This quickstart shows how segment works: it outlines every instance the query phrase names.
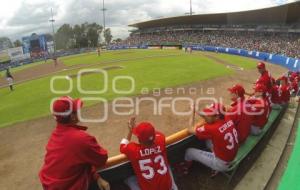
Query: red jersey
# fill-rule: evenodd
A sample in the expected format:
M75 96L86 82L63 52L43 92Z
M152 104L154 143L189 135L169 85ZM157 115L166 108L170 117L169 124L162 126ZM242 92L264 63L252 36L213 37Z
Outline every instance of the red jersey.
M213 151L216 157L226 162L231 162L235 157L237 153L239 147L238 142L238 134L235 128L234 124L232 120L220 120L222 119L218 120L212 124L206 124L202 126L196 128L196 134L197 138L202 140L206 140L208 139L212 141L213 147Z
M279 87L279 91L281 103L288 103L290 99L290 94L289 87L286 85L282 85Z
M298 84L298 80L295 79L292 83L291 86L293 90L294 93L297 93L299 88Z
M245 142L250 133L253 116L250 114L252 110L251 111L252 105L246 102L245 99L238 99L238 100L234 102L231 104L231 108L227 111L226 117L227 119L231 119L234 123L237 131L238 133L239 144L241 144Z
M108 157L107 155L107 151L100 147L95 138L84 132L88 128L75 125L64 125L58 124L56 128L53 132L46 147L46 153L43 166L39 174L40 179L45 190L87 190L90 184L93 175L92 171L93 167L97 168L103 166L106 162Z
M267 90L267 92L271 93L272 87L272 78L268 71L264 71L256 82L256 84L262 84L266 86Z
M132 142L128 142L128 139L123 139L120 146L120 152L127 156L131 163L137 178L139 186L143 190L171 190L172 186L172 181L169 169L169 166L167 158L165 136L157 131L153 145L149 146L145 146Z
M272 93L270 94L272 94L271 99L272 103L276 104L280 104L281 102L280 96L279 87L278 85L273 85L272 89Z
M268 119L271 109L268 100L265 98L258 98L252 97L247 100L250 104L254 105L253 106L253 120L252 125L257 126L255 127L263 128L268 121Z

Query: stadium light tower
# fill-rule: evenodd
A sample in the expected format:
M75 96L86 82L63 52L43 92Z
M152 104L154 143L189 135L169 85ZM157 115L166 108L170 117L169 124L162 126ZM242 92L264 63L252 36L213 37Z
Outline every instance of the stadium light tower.
M56 50L55 37L54 23L55 21L53 17L53 10L51 7L51 19L49 20L52 24L52 29L53 37L53 41L54 55L56 54Z
M192 15L193 14L192 9L192 0L190 0L190 15Z
M192 0L190 0L190 11L185 13L185 15L193 15L194 13L192 10Z
M103 28L105 32L105 26L106 28L105 23L106 25L105 20L105 11L107 11L107 9L105 7L105 0L102 0L102 9L101 10L103 14Z

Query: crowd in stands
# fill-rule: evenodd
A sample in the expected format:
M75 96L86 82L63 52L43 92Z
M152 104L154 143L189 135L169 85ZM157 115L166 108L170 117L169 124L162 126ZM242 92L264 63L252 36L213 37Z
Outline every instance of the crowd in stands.
M121 43L124 45L139 45L144 44L153 45L157 45L165 43L182 44L195 44L217 46L224 47L239 48L249 50L257 50L262 52L266 52L276 54L282 54L291 57L296 58L300 58L300 33L284 33L262 32L229 31L204 31L198 30L196 31L170 31L160 32L133 34L128 38Z

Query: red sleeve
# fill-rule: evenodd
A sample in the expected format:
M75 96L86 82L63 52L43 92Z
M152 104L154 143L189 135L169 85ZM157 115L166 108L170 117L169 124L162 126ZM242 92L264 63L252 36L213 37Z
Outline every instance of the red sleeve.
M108 158L108 154L106 150L101 147L97 142L97 140L93 137L89 135L82 137L82 141L79 145L78 143L78 149L81 150L78 156L79 156L81 160L88 163L97 168L104 166Z
M126 155L128 157L130 153L130 148L132 143L131 143L126 139L125 138L123 139L122 140L120 144L120 151L121 153Z
M198 139L211 139L212 137L209 131L209 129L208 131L206 125L202 125L204 126L197 127L195 132L196 132L195 134Z

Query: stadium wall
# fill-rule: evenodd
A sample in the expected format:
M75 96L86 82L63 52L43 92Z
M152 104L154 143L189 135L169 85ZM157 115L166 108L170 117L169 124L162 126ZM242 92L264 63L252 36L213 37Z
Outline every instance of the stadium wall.
M240 49L225 47L208 46L198 45L190 45L188 46L183 46L183 48L187 47L191 47L193 49L191 50L202 51L207 51L223 53L248 57L265 61L274 64L280 65L290 70L291 71L300 71L300 59L293 58L282 55L256 51L249 51L244 49ZM140 46L112 46L108 48L108 50L112 50L133 49L148 49L148 45L144 45Z
M192 45L194 46L190 46L193 50L208 51L237 55L247 57L249 57L265 61L275 64L283 66L292 71L300 71L300 60L295 58L287 57L283 55L267 53L265 52L253 51L243 50L245 49L228 48L220 47L210 46Z

